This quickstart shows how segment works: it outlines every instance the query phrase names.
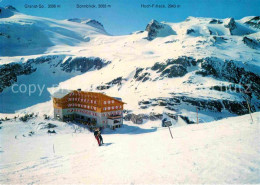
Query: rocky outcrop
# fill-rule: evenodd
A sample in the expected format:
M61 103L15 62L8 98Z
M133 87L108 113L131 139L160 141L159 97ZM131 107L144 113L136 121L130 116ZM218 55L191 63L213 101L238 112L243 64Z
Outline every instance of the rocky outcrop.
M211 37L214 39L214 43L219 44L224 43L229 39L224 38L226 37L216 36Z
M256 16L254 17L248 21L244 23L255 28L260 29L260 16Z
M163 115L159 113L152 112L149 114L137 114L129 113L124 116L124 120L127 121L131 121L136 124L142 124L144 120L148 120L148 119L152 121L159 120L161 120L163 117Z
M186 96L177 95L173 94L173 97L169 98L156 98L140 102L139 101L139 105L144 105L144 102L147 102L146 105L149 109L152 103L157 102L163 102L165 103L161 106L165 106L165 108L175 112L178 113L181 106L187 104L185 105L197 107L200 110L208 110L214 112L221 112L225 110L233 114L241 115L246 114L248 113L248 109L246 101L223 100L219 99L205 99ZM255 112L255 107L251 107L253 112L254 110Z
M148 115L142 114L132 114L134 113L125 115L124 119L127 121L131 121L136 124L142 124L144 119L148 119L149 117Z
M175 77L179 77L184 76L188 71L186 70L188 69L183 66L184 65L177 64L172 64L171 66L163 71L162 70L161 76L171 78Z
M194 121L189 119L189 117L181 115L179 116L188 124L194 124L195 122Z
M126 79L121 78L123 77L119 77L109 82L104 85L97 86L97 90L103 90L108 89L114 86L114 85L121 86L122 85L122 81Z
M136 68L136 72L135 73L134 78L136 81L140 81L144 82L150 79L150 77L149 79L150 73L148 72L141 73L145 70L142 68Z
M231 92L242 93L246 90L244 88L238 87L234 84L229 84L231 85L225 86L216 85L209 88L210 90L214 90L224 92L228 92L226 91Z
M224 26L229 29L231 35L233 35L233 30L235 30L237 28L236 23L234 19L235 18L230 18L226 24Z
M164 63L155 63L151 68L151 70L157 71L157 73L161 73L160 77L169 77L167 78L179 77L183 76L188 72L187 69L188 67L195 66L196 64L196 60L191 57L187 57L183 56L184 57L180 57L177 59L169 59Z
M193 29L187 29L186 34L189 35L196 32L195 31L194 29Z
M244 44L245 44L249 47L253 49L259 49L260 47L260 42L256 40L245 36L244 38L243 36L243 40Z
M50 68L56 68L60 70L60 69L66 72L70 73L73 71L78 71L82 73L95 69L100 69L110 63L110 61L106 61L99 58L89 58L83 57L71 58L67 59L64 63L62 63L65 57L66 56L58 55L50 55L48 56L44 56L33 59L28 59L27 62L23 63L12 63L8 64L0 65L0 92L2 92L4 88L9 87L14 83L17 82L17 77L21 75L27 75L32 73L36 71L38 67L41 67L41 65L45 64L49 65ZM54 72L55 74L55 69Z
M5 9L17 12L19 11L14 7L11 5L9 5L5 7Z
M169 25L162 23L157 22L159 21L153 20L146 26L145 32L146 31L148 32L148 36L147 38L148 40L152 40L156 38L157 37L163 37L171 35L176 35L176 33Z
M239 67L241 66L237 65L235 61L231 60L222 61L222 60L215 58L208 57L208 58L203 59L201 63L201 67L203 70L199 72L196 73L198 74L202 74L203 76L212 75L217 78L222 79L224 79L230 82L237 84L247 87L245 88L250 87L250 91L256 95L259 100L260 98L260 91L259 93L260 85L260 76L252 72L248 71L246 71L244 67Z
M217 19L213 19L208 23L211 24L222 24L224 22L221 20Z
M17 82L17 77L20 75L28 75L36 71L36 68L34 68L30 65L28 64L24 64L26 65L16 63L12 63L10 64L5 64L1 66L0 67L0 93L5 89L3 88L10 87L13 83Z
M94 58L90 57L91 58L83 57L77 57L75 58L70 58L65 61L65 62L60 65L63 71L70 72L74 71L78 71L82 73L84 73L92 69L96 69L98 70L104 67L108 64L110 63L110 61L106 61L97 57L98 58Z
M86 24L93 27L103 30L105 30L103 24L102 24L98 21L91 19L86 19L82 18L84 19L76 18L70 18L72 19L67 19L67 21L79 23L84 24Z

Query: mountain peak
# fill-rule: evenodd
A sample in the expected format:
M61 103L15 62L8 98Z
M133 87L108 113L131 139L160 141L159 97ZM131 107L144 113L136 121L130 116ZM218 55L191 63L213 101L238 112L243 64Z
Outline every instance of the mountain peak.
M19 12L16 8L11 5L7 5L5 8L5 9L17 12Z
M100 22L93 19L79 18L70 18L72 19L67 19L67 21L79 23L84 24L86 24L93 27L103 30L105 30L103 24L100 23Z
M152 19L146 27L145 31L149 32L148 33L148 40L152 40L157 37L163 37L171 35L176 35L176 32L168 25L164 23L161 23L153 19Z
M13 16L17 11L18 13L18 10L12 6L10 5L6 6L5 8L1 7L0 8L0 18L7 18Z

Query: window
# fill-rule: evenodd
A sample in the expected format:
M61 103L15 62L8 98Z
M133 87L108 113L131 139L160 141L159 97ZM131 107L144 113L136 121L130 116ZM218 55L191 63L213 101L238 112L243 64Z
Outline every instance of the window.
M116 106L116 109L118 109L118 106Z
M106 104L106 101L104 101L104 104Z
M110 110L110 107L108 107L108 110Z
M112 110L114 110L114 106L112 106Z
M110 101L108 101L108 104L110 104Z
M106 110L106 107L104 107L103 110Z
M114 103L114 100L112 100L112 103Z
M94 104L96 104L96 101L94 101Z

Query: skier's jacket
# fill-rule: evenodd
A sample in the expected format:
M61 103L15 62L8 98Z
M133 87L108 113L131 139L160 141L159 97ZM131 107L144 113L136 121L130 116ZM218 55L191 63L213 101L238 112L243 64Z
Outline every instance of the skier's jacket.
M99 131L94 131L94 135L95 137L99 135Z

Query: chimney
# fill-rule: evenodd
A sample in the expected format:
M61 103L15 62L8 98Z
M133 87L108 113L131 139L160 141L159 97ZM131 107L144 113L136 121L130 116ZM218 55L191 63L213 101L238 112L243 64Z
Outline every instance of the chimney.
M81 88L80 88L78 89L77 90L77 91L81 91Z

